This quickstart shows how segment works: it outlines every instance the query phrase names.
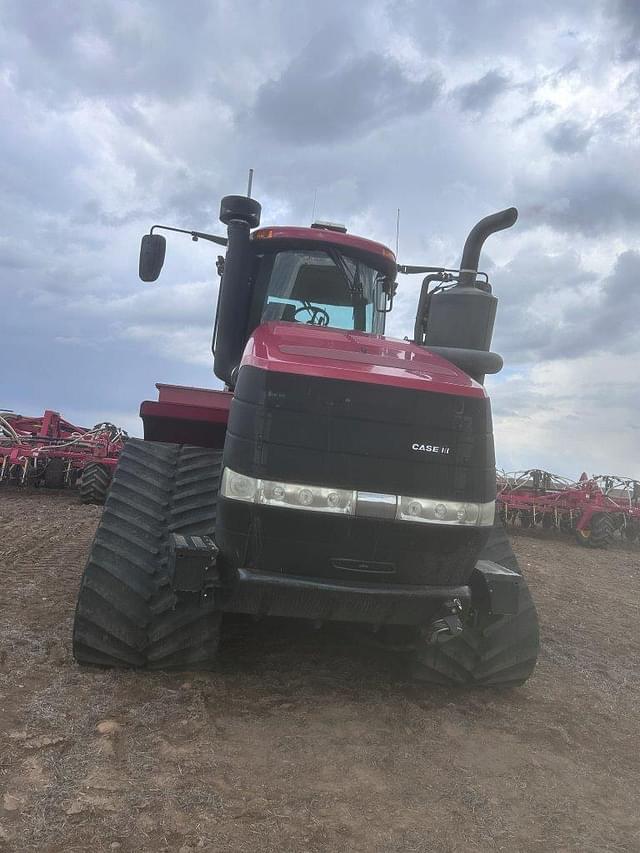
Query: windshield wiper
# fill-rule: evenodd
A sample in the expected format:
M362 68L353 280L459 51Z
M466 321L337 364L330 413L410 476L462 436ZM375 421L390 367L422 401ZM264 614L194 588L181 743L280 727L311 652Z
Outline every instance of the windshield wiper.
M359 277L359 261L354 261L355 265L353 277L350 277L348 269L340 252L333 248L327 248L327 253L339 270L345 282L354 307L358 305L362 304L363 297L362 286Z

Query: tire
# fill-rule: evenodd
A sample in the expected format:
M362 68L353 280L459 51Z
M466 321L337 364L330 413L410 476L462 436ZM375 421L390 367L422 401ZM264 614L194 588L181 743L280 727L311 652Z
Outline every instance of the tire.
M83 468L80 480L80 502L86 504L104 504L111 480L111 472L107 467L99 463L89 463Z
M122 450L81 583L74 621L73 646L74 657L81 664L170 670L191 669L210 669L214 662L219 639L221 614L215 610L213 600L196 593L177 594L171 589L168 574L168 546L171 533L206 535L215 533L217 495L221 466L222 451L129 439Z
M52 458L47 464L44 473L44 483L46 488L55 489L61 489L65 487L65 464L63 459L57 458Z
M519 518L520 516L520 524L522 528L527 529L534 525L533 517L533 513L528 510L520 511Z
M575 531L576 540L582 545L594 548L605 548L612 544L616 527L612 514L606 513L598 513L592 516L589 528Z
M471 609L465 620L462 632L447 642L437 645L422 639L412 654L411 673L416 680L449 687L509 687L521 685L533 674L539 650L539 629L536 609L501 520L497 517L488 543L478 559L491 561L520 574L518 608L516 614L502 615L491 614L481 595L477 592L478 584L471 578L472 596Z

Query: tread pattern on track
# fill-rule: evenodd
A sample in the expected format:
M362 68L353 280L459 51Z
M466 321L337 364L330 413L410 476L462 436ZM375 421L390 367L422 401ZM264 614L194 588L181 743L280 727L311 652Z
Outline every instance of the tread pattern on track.
M90 463L83 468L80 480L80 486L79 491L81 503L88 504L97 504L101 505L105 503L111 479L111 473L107 467L99 463Z
M168 545L171 532L209 534L215 533L217 495L222 455L220 451L129 439L121 453L81 583L74 625L74 655L80 663L160 669L211 668L219 640L220 614L195 594L177 597L170 588L168 573Z
M496 518L488 541L478 559L492 561L519 574L522 574L517 558L513 550L509 536L505 525L498 515Z
M526 582L523 577L520 582L519 610L516 614L493 616L476 611L460 635L441 645L433 645L423 641L415 651L411 663L413 676L418 680L450 687L513 686L524 683L534 670L539 650L539 631L537 613ZM522 575L502 520L497 516L490 538L479 559L493 561Z

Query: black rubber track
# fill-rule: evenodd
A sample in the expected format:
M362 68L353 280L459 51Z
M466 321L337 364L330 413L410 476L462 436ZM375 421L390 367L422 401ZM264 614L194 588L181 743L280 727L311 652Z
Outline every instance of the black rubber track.
M75 658L81 663L105 666L143 667L154 669L207 669L212 667L218 645L221 616L213 607L213 601L205 602L196 594L176 597L169 585L167 570L168 541L171 532L210 534L215 532L216 506L222 454L218 451L130 439L121 453L81 583L75 616L73 645Z
M505 525L497 513L496 518L488 541L478 559L492 561L521 575L522 574Z
M591 519L587 536L582 535L580 531L576 531L576 538L579 543L594 548L606 548L613 542L616 525L612 514L608 513L597 513Z
M523 577L520 581L519 610L515 615L490 616L476 605L472 610L461 634L442 645L433 645L422 641L413 654L411 664L412 676L418 680L451 687L502 687L519 685L525 682L534 670L539 650L539 633L537 613L526 583ZM497 514L489 542L480 556L480 560L491 560L522 575L503 523Z
M105 466L99 463L89 463L83 468L81 476L79 490L81 504L104 504L108 491L111 480L111 474L109 469Z

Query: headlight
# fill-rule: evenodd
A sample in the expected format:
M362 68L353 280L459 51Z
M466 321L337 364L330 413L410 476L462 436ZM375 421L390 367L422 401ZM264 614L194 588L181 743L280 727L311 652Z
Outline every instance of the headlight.
M400 497L397 504L396 519L404 521L408 521L448 525L492 526L494 521L495 502L479 503L444 501L411 497Z
M228 498L267 505L347 515L353 515L355 510L356 491L352 491L301 484L284 483L277 481L263 480L236 473L227 468L223 472L221 487L221 495Z
M222 476L221 489L221 494L228 498L250 502L254 502L257 492L259 481L254 478L234 472L231 469L225 468Z
M463 525L477 527L493 526L495 502L481 503L460 502L408 496L383 495L333 488L260 479L241 474L225 468L222 477L220 495L230 499L272 506L309 511L442 525Z

